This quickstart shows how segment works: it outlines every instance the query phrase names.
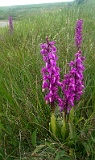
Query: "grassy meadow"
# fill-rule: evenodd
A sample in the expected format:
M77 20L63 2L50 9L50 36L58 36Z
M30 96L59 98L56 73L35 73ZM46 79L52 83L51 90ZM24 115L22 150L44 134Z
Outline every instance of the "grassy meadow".
M9 27L0 28L0 159L3 160L62 160L60 159L69 160L95 160L95 4L94 0L91 0L86 3L79 5L74 4L76 3L63 4L65 3L53 4L50 8L49 5L45 6L38 5L34 11L30 8L26 10L17 12L15 7L15 13L12 7L12 16L16 17L13 25L14 29L13 33L9 33ZM40 52L40 44L45 42L45 38L47 35L52 42L53 39L56 43L58 59L58 65L61 69L61 79L68 69L68 63L74 59L74 55L77 51L75 47L74 42L75 24L78 19L83 19L83 41L82 46L83 56L85 56L85 63L84 61L85 69L84 74L85 88L84 93L80 101L76 105L76 111L74 125L74 129L77 133L77 137L73 139L66 139L65 141L59 138L53 138L49 131L49 124L50 120L51 110L50 106L45 103L44 98L45 93L42 93L42 81L41 68L45 65L42 59ZM0 12L5 13L5 17L1 16L1 19L8 19L8 15L10 15L9 9L5 7L0 8ZM41 9L37 9L38 6ZM6 9L9 12L5 12ZM72 134L74 134L72 130Z

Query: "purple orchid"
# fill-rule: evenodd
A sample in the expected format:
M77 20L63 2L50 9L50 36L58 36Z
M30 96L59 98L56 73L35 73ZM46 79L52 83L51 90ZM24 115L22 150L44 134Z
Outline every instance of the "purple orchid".
M78 49L78 51L81 47L82 39L82 32L83 20L78 20L76 24L75 33L75 42L76 46Z
M54 110L54 102L57 101L58 97L59 97L58 94L58 87L60 84L60 69L57 65L57 62L58 58L56 54L57 50L55 46L54 47L55 42L54 41L50 42L49 41L47 36L46 39L46 43L42 44L41 44L40 48L41 46L41 50L40 54L41 53L46 64L45 67L42 68L43 81L42 86L42 91L46 91L45 99L46 103L50 103L52 108L53 105L53 112Z
M83 75L84 67L83 62L85 58L82 55L82 51L78 51L75 55L75 60L70 62L70 64L69 62L70 69L69 73L64 76L64 80L62 82L62 90L64 95L63 102L62 102L61 103L61 105L59 104L61 106L61 110L66 110L64 111L69 112L72 107L74 106L76 101L79 100L80 100L80 98L83 93L84 85L83 80L84 76ZM62 103L63 103L63 107L62 104Z
M9 16L9 27L11 33L13 30L13 25L12 16Z
M75 104L75 103L78 99L79 101L81 96L83 93L84 85L83 78L84 80L83 72L85 68L83 62L85 58L82 56L82 52L80 49L82 41L82 30L83 20L78 20L76 24L76 28L75 39L76 46L78 50L76 54L75 55L75 59L69 63L70 70L69 73L64 76L64 80L61 82L60 81L60 69L57 65L57 62L58 58L56 54L57 50L55 46L54 47L55 41L49 42L48 37L46 39L46 43L42 44L41 45L41 53L46 64L45 67L42 68L43 81L42 86L42 91L46 91L45 99L46 103L50 103L52 111L54 112L55 108L55 102L56 100L60 107L60 111L64 111L66 117L66 115L71 109ZM63 92L63 98L61 98L58 94L58 88L60 85Z
M76 24L76 28L75 39L76 47L78 48L78 52L75 55L75 60L70 62L69 64L70 68L70 69L69 73L64 76L64 80L63 80L61 85L64 96L63 97L63 101L62 98L59 102L60 109L65 111L65 113L66 115L75 104L76 101L79 100L80 100L80 98L83 93L84 86L83 79L84 79L83 72L85 68L84 67L83 62L85 58L82 56L82 52L83 51L79 50L81 46L82 40L82 28L83 20L78 20Z

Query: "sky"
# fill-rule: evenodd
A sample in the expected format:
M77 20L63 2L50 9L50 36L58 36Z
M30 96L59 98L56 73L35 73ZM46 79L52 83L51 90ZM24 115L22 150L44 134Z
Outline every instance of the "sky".
M0 0L0 6L6 6L19 5L31 4L35 4L46 3L61 2L70 2L75 0Z

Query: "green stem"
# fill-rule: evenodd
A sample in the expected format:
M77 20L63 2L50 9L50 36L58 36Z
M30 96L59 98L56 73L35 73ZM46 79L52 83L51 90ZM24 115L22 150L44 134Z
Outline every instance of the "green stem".
M55 106L54 102L51 102L51 108L53 114L55 110Z

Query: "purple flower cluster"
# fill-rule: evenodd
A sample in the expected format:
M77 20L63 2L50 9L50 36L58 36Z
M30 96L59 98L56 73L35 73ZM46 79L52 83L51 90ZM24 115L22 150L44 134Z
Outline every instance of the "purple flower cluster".
M13 25L12 16L9 16L9 27L11 33L13 30Z
M82 30L83 20L78 20L76 24L75 33L75 42L76 46L78 49L79 50L81 46L82 40Z
M62 102L61 103L61 105L59 104L61 106L61 110L66 110L64 111L69 112L72 107L74 106L76 101L79 100L80 100L80 98L83 93L84 86L83 81L84 76L83 78L84 64L83 66L84 57L82 56L82 52L80 51L78 51L75 55L75 60L70 62L69 67L70 65L70 69L69 73L64 76L64 80L62 82L62 90L64 95L63 102ZM63 103L63 107L62 104L62 103Z
M61 83L60 80L60 69L61 68L57 67L57 62L58 58L56 54L57 50L55 46L54 47L55 41L49 42L48 37L46 39L46 43L42 44L41 45L41 53L46 64L45 67L42 68L43 81L42 86L43 91L47 90L47 93L45 97L46 103L50 103L52 108L52 103L54 106L54 103L56 100L60 107L60 110L65 112L65 116L68 112L69 114L70 109L74 106L76 101L79 100L80 100L81 95L83 94L84 84L83 82L84 76L83 77L84 66L83 62L85 58L82 56L82 52L80 49L82 41L82 30L83 20L78 20L76 24L76 28L75 39L76 46L78 50L76 54L75 55L75 59L69 63L69 67L70 67L69 73L67 73L64 77L64 79ZM58 94L58 89L59 85L61 87L63 94L62 99Z
M78 51L75 55L75 60L70 62L69 64L70 68L70 69L69 73L64 76L64 80L62 81L62 85L61 85L63 93L63 99L61 99L59 105L61 110L64 110L66 114L70 111L70 109L74 106L76 101L79 100L80 100L80 98L83 93L84 86L83 81L83 77L84 79L83 75L84 67L83 62L85 58L82 55L82 51L80 49L82 41L82 30L83 20L78 20L76 24L75 33L75 40L76 46L78 50Z
M40 54L41 53L46 64L45 67L42 68L43 81L42 86L42 90L44 91L46 90L45 100L47 104L48 103L53 104L58 98L58 87L60 84L60 69L57 65L57 62L58 58L56 54L57 50L55 46L54 47L55 42L54 41L50 42L49 41L47 36L46 41L46 43L42 44L41 44L40 48L41 46L41 50Z

